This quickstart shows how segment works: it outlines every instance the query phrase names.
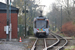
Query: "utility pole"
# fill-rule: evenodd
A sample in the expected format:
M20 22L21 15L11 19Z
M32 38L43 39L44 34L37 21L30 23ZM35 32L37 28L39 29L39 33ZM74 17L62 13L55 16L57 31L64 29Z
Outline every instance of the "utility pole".
M67 0L67 9L69 6L69 0Z
M61 31L62 29L62 4L61 6Z
M10 18L9 16L10 20L9 18L10 22L9 20L10 26L10 36L9 40L11 41L11 39L12 33L11 35L12 31L11 33L12 29L11 26L12 28L11 23L11 0L10 1L10 8L9 6L10 12Z
M74 6L75 1L73 0L73 8Z
M56 30L56 17L55 19L55 32Z
M7 0L7 28L8 28L7 32L7 36L6 40L9 41L9 0Z
M27 35L26 30L26 0L25 2L25 7L24 5L25 9L25 37Z
M68 16L71 20L70 16L69 7L69 0L67 0L67 10Z
M33 11L32 10L32 6L31 9L31 18L32 16Z
M36 9L35 11L36 7L34 10L34 16L35 18L35 13ZM35 4L35 0L34 0L34 4ZM34 5L34 7L35 7L35 6Z

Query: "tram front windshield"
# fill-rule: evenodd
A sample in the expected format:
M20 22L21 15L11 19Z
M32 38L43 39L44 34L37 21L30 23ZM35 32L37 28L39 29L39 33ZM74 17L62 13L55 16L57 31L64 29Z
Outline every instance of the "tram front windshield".
M46 28L46 21L44 20L37 20L36 23L36 28Z

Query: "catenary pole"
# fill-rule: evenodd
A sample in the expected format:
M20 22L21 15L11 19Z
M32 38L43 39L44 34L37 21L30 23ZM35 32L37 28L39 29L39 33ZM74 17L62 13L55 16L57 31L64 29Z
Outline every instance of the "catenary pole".
M69 6L69 0L67 0L67 10L68 16L70 19L70 15Z
M9 6L10 12L10 16L9 14L10 17L9 18L10 22L9 20L10 26L10 34L9 39L11 42L11 34L12 36L11 32L12 34L11 30L12 32L11 28L12 30L11 26L12 28L11 23L11 0L10 1L10 8Z
M75 1L73 0L73 8L74 6Z
M61 31L62 29L62 4L61 6Z
M26 30L26 0L25 3L25 37L27 35Z
M9 0L7 0L7 26L9 26ZM8 31L6 40L9 41L9 31ZM8 29L9 29L9 28L8 27Z
M55 18L55 32L56 30L56 16Z

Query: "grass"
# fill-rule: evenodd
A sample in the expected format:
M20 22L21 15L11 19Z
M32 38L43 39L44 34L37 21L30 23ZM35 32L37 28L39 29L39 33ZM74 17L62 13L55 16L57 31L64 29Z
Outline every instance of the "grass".
M62 33L58 34L64 37L66 36ZM53 31L51 32L56 33L58 31Z
M70 46L70 47L63 49L66 50L75 50L75 46Z
M74 35L73 37L72 35L72 39L75 39Z
M64 37L65 37L65 35L61 33L60 35Z

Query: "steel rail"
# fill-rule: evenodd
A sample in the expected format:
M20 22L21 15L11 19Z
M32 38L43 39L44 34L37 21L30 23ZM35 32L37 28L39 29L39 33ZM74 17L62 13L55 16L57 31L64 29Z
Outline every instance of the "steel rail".
M46 39L44 39L45 47L43 50L47 50Z
M46 43L46 39L44 39L45 47L47 47Z
M60 42L58 41L60 41L58 37L53 34L52 35L56 37L57 41L53 44L47 47L47 49L51 48L52 47L58 43Z
M32 48L31 49L31 50L35 50L36 47L35 46L38 40L38 38L37 38Z
M66 45L67 45L68 42L67 39L66 39L63 37L57 34L55 35L57 35L64 39L65 40L65 44L62 44L64 45L60 47L55 50L60 50L61 49ZM53 34L55 34L54 32Z
M35 50L36 48L36 44L38 40L38 38L37 38L32 48L31 49L31 50ZM46 44L45 37L44 40L45 47L47 47Z
M57 41L51 45L47 47L46 47L42 50L46 50L50 48L51 48L58 43L60 42L58 41L60 41L58 37L53 34L52 35L56 37Z

